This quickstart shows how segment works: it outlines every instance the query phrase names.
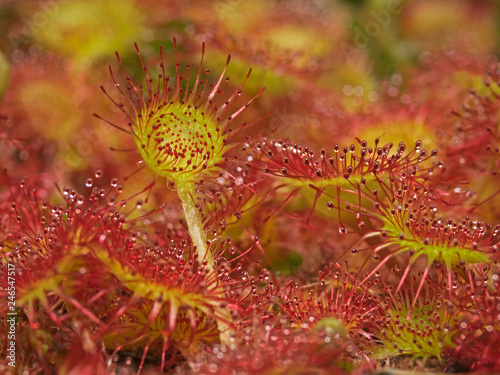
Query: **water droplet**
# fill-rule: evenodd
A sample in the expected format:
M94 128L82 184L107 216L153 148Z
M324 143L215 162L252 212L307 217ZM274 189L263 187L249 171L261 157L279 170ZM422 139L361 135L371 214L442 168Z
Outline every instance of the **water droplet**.
M89 177L86 181L86 187L92 187L93 185L93 180L90 178Z

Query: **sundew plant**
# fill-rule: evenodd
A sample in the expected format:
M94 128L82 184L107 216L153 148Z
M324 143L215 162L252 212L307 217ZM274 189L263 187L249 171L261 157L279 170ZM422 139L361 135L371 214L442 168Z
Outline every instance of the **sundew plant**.
M161 3L153 1L30 1L0 4L2 39L0 43L0 315L0 372L7 374L117 375L122 374L364 374L447 373L493 374L500 373L500 183L500 119L499 6L496 1L234 1Z

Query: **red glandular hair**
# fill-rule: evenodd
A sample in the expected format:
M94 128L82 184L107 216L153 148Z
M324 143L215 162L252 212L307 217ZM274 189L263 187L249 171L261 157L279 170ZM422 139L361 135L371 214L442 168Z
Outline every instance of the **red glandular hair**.
M148 350L158 352L162 369L166 364L166 356L180 349L186 357L195 354L201 342L218 341L217 320L224 320L219 307L223 305L238 310L241 297L237 292L244 288L245 280L233 280L233 263L227 262L217 268L217 272L208 272L206 260L199 259L191 244L182 238L176 243L149 231L140 223L151 217L153 211L131 219L136 207L129 209L132 197L122 200L117 199L122 187L113 179L111 189L99 188L88 178L84 195L65 187L61 192L63 204L40 202L32 188L23 183L19 189L13 189L7 203L1 205L5 236L2 236L2 253L16 265L17 273L16 285L19 305L27 319L23 324L29 325L34 350L39 357L29 369L36 369L45 362L54 366L54 358L44 354L45 339L42 333L57 330L66 334L53 336L63 345L70 345L78 337L83 340L90 335L96 349L100 343L117 352L129 346L144 350L141 360L145 360ZM218 248L216 260L225 249ZM224 295L227 286L232 292ZM26 359L31 352L27 347ZM159 244L151 246L148 241Z
M202 48L202 58L195 77L191 82L190 64L186 64L186 72L181 75L180 64L175 56L175 76L172 81L166 74L162 48L160 48L161 69L157 76L158 82L154 83L148 72L148 68L143 61L137 43L136 50L141 62L146 81L145 85L134 83L123 66L120 56L116 55L126 77L126 84L122 86L116 79L110 67L110 71L113 81L121 96L118 102L113 99L101 85L102 90L126 117L128 124L124 127L118 126L108 121L112 126L132 136L141 155L148 166L158 175L177 182L186 179L197 181L203 171L206 178L218 170L218 165L228 159L227 152L234 147L228 140L249 124L245 122L234 128L232 123L249 107L251 103L264 89L245 104L233 108L242 92L242 86L233 93L226 97L225 92L229 77L224 78L225 68L216 83L209 82L209 70L202 71L205 44ZM174 38L174 50L177 51L176 41ZM227 60L226 67L230 60L230 55ZM98 114L93 115L102 119ZM251 75L249 70L247 78Z
M454 291L451 301L463 317L461 324L460 334L454 337L456 348L452 355L462 360L472 370L479 373L494 373L500 371L500 366L498 340L500 340L500 293L499 270L488 265L476 266L470 271L467 279L456 277L453 282Z
M292 281L280 289L273 288L269 291L280 308L288 318L291 324L309 331L319 323L319 327L330 318L338 320L343 326L346 333L358 346L363 347L372 342L377 335L380 325L382 306L377 295L370 288L373 281L366 283L363 287L358 287L358 282L355 277L346 273L338 266L329 265L321 273L318 281L302 287Z
M414 148L408 151L406 146L402 141L393 152L394 145L390 143L379 147L379 140L375 139L373 148L364 140L357 140L360 146L360 150L353 144L343 147L335 146L332 151L321 150L318 157L313 150L307 147L281 140L256 143L253 153L255 158L247 163L253 167L257 168L275 179L275 190L284 189L290 192L282 203L280 208L301 189L313 189L312 215L318 201L323 196L331 196L338 204L328 203L329 208L337 207L341 232L345 234L346 230L340 218L341 205L349 201L355 201L361 210L361 186L383 179L397 178L399 174L406 173L410 175L415 179L423 179L429 168L422 167L422 163L438 154L436 149L429 152L421 148L423 142L417 141ZM309 222L310 216L305 221Z
M373 202L373 210L367 210L353 206L349 207L354 213L367 216L375 222L379 222L379 228L369 230L360 238L359 242L368 238L379 237L380 241L377 245L373 245L359 249L355 243L350 251L354 254L364 252L368 253L365 263L358 271L359 274L370 258L374 259L376 263L366 278L367 281L386 264L391 260L397 260L401 253L407 253L411 256L410 261L404 266L405 270L397 289L399 290L415 262L421 257L426 257L427 261L421 282L416 291L415 299L418 297L426 277L435 261L445 265L451 279L451 271L460 266L466 268L476 263L487 263L498 258L498 227L490 224L465 218L459 221L441 217L437 208L438 199L434 196L432 190L427 186L417 182L407 175L401 175L399 180L393 179L387 184L379 180L379 189L372 189L365 185L362 196Z

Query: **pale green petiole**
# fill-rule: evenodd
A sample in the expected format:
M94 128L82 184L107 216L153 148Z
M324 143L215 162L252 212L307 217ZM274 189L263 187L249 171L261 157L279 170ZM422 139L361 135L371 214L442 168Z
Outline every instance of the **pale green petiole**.
M201 262L206 261L206 268L211 272L215 272L214 262L213 257L207 245L207 239L203 224L201 213L195 205L191 193L195 191L195 186L193 182L189 181L177 180L176 182L177 194L181 201L187 224L189 234L199 256ZM217 324L220 334L221 344L228 345L231 334L230 324L232 320L230 313L227 307L218 307L220 308L225 321L217 320ZM224 293L220 284L218 288L222 297Z

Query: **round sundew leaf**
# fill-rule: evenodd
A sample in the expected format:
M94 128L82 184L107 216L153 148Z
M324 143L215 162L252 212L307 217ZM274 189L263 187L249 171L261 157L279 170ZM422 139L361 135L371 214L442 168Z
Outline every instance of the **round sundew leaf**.
M246 126L246 122L240 125L234 124L237 118L249 107L251 103L264 89L248 101L236 104L242 93L242 86L231 94L227 95L225 91L230 78L224 76L231 57L226 59L226 65L217 82L210 82L210 73L208 69L202 70L202 65L205 54L205 45L203 44L200 65L196 68L194 78L190 73L192 65L186 64L184 69L179 62L175 62L175 76L172 80L166 73L163 56L163 49L160 47L160 69L150 73L141 56L139 48L135 43L147 84L135 84L127 73L118 52L116 55L121 66L126 75L124 84L117 81L111 68L110 72L116 88L129 105L125 107L123 103L115 101L101 85L101 89L127 117L127 130L106 120L110 124L132 136L145 163L159 176L172 180L189 194L194 182L199 181L201 174L209 175L219 171L219 164L227 159L227 152L234 146L229 143L230 137ZM174 38L174 50L177 51L177 44ZM243 83L251 76L249 71ZM102 120L98 114L93 115Z
M138 119L138 136L136 142L143 158L151 169L161 177L173 177L177 171L186 172L204 169L213 169L216 165L224 160L222 155L227 150L220 131L218 122L213 119L206 117L203 110L195 108L190 104L175 103L168 104L157 111L153 117L145 121Z
M447 310L447 305L443 303L438 306L434 301L423 306L414 308L410 319L407 317L409 310L405 304L401 303L389 310L380 336L383 346L374 348L374 353L373 358L380 359L400 355L409 355L415 357L419 357L428 358L434 356L441 360L443 351L445 348L453 348L452 335L457 332L458 327L455 323L456 315Z

